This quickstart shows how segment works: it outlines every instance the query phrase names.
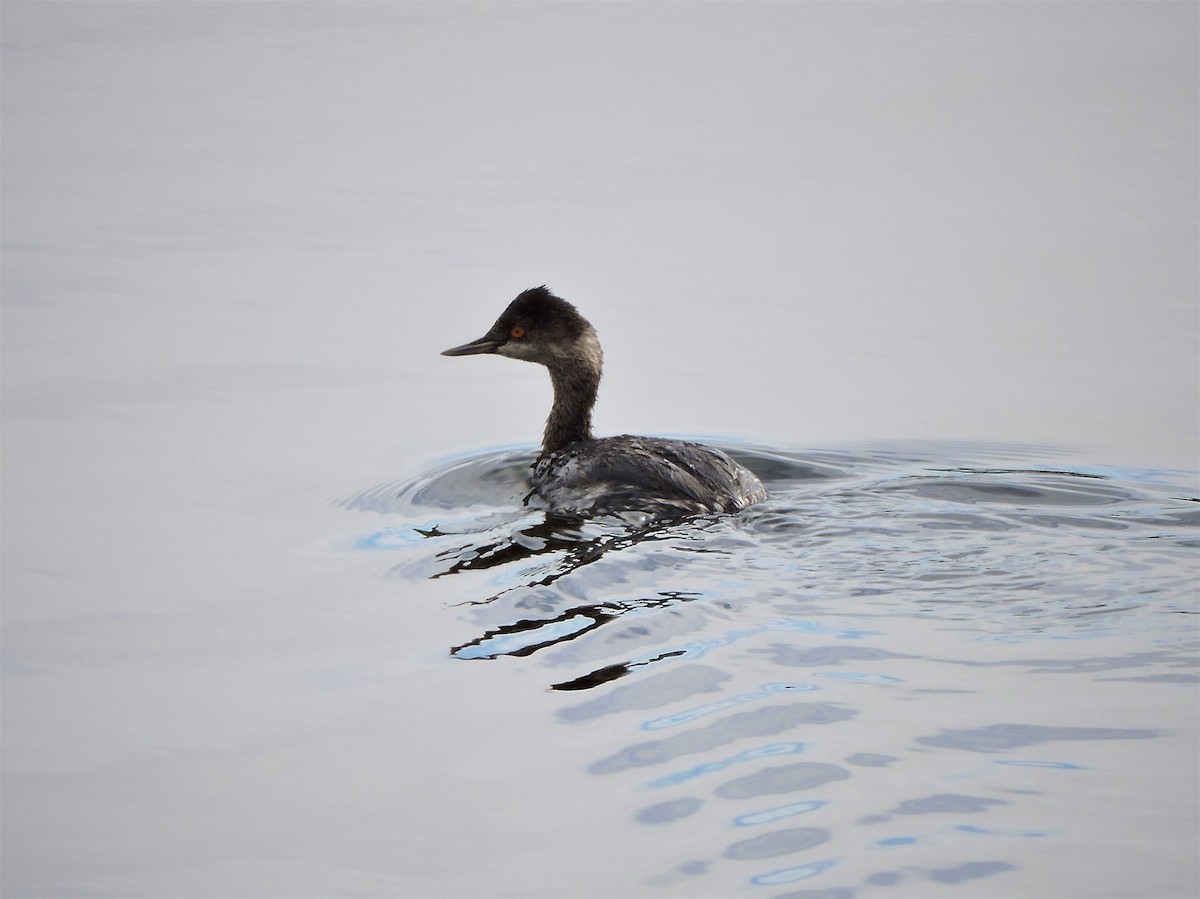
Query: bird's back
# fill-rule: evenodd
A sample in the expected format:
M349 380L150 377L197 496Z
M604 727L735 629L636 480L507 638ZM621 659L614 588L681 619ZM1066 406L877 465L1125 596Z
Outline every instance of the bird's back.
M626 435L576 442L538 461L532 479L535 490L555 512L585 516L640 511L656 518L718 512L735 512L767 497L765 489L757 477L720 450L684 441Z

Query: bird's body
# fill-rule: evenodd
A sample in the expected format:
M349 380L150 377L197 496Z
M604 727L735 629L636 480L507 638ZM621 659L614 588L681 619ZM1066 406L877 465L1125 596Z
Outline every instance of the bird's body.
M555 510L571 514L595 514L598 509L608 512L641 511L655 518L716 512L733 513L766 496L759 480L723 452L695 443L668 439L624 435L576 442L537 460L531 481L538 494Z
M580 516L639 512L655 518L738 511L767 497L759 478L721 451L693 442L626 435L594 439L591 432L591 416L601 376L602 355L595 331L571 304L540 287L525 291L514 300L482 339L445 351L444 355L494 353L546 365L554 388L554 400L531 479L534 490L555 513Z

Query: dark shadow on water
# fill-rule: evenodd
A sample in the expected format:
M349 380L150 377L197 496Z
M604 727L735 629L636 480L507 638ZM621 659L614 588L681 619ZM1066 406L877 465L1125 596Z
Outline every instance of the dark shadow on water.
M525 619L490 630L474 640L451 649L451 655L464 659L488 659L503 656L526 656L554 644L573 639L635 608L649 609L660 608L698 598L694 595L674 593L631 602L608 603L570 608L551 618L543 619ZM609 677L599 682L615 678Z
M669 659L687 655L683 649L665 652L637 662L623 662L603 667L571 680L551 685L551 689L558 691L575 691L591 689L613 681L632 673L636 668L647 667Z
M481 543L467 542L439 552L436 556L438 562L454 559L447 567L428 576L433 579L468 571L490 569L545 556L560 555L553 571L525 580L493 595L468 603L474 605L491 603L500 596L517 588L548 587L558 580L602 558L605 554L647 542L672 539L681 520L660 521L640 527L611 522L598 534L587 536L579 520L544 513L543 519L504 536ZM700 516L685 520L690 527L702 526L711 517ZM419 532L428 538L449 536L432 529Z

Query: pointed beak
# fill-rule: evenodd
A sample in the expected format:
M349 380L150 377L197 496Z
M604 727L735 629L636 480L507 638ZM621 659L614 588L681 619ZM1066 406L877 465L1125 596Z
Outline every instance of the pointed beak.
M499 344L492 336L485 336L474 341L442 351L441 355L448 356L459 356L476 354L495 353Z

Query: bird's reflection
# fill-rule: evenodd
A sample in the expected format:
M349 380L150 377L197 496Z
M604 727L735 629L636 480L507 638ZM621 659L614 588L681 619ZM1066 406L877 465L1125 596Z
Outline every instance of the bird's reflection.
M467 605L487 605L513 590L551 585L560 579L602 558L609 553L624 550L643 543L675 539L680 533L680 519L641 526L607 524L596 528L583 520L557 516L547 513L531 524L520 527L504 536L481 543L469 542L439 552L436 557L439 563L450 562L445 568L428 576L433 579L466 571L486 570L541 557L549 558L559 553L560 558L552 570L546 571ZM418 529L418 533L428 538L452 536L435 526L427 529ZM689 530L702 525L706 517L685 519Z
M486 570L540 556L563 552L565 563L562 570L541 580L536 580L524 586L547 585L573 570L598 558L607 550L607 534L589 538L584 536L580 521L547 514L532 524L520 528L509 534L484 543L469 542L436 554L439 561L453 560L448 567L431 575L430 580L465 571ZM435 526L428 530L418 530L424 537L449 537ZM503 592L477 602L490 603Z
M480 541L464 541L437 554L438 568L429 576L431 580L463 572L512 567L535 559L546 563L495 593L463 604L474 606L490 606L507 595L545 587L608 556L648 542L673 540L704 526L711 518L702 516L637 526L614 520L600 523L546 513L503 534ZM488 629L476 638L450 649L450 654L459 659L489 659L505 656L525 656L580 637L633 610L664 608L696 599L701 594L684 591L663 591L642 597L579 604L563 609L546 602L547 617L525 617ZM587 689L621 677L643 662L616 664L553 687L566 691ZM445 539L452 535L435 526L418 531L425 537ZM527 597L515 604L526 609L532 604Z

